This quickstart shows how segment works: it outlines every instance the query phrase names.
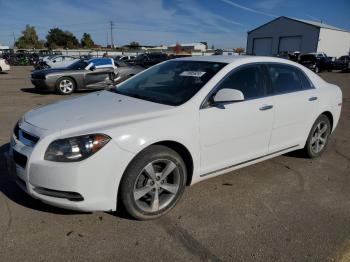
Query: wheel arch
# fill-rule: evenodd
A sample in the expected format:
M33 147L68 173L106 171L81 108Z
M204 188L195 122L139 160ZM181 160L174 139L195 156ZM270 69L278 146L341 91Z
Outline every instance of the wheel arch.
M320 114L323 115L324 115L329 119L331 127L331 131L333 131L334 118L333 117L332 113L329 111L325 111Z
M150 146L155 145L162 145L167 147L173 150L179 154L182 158L186 166L187 172L187 179L186 184L187 186L191 184L192 180L194 165L192 156L189 150L182 144L178 142L170 140L165 140L163 141L157 142L150 145Z
M56 81L56 87L58 83L62 78L68 78L72 80L74 82L75 88L76 89L78 88L77 81L73 76L69 75L65 76L67 75L62 75L64 76L59 76Z

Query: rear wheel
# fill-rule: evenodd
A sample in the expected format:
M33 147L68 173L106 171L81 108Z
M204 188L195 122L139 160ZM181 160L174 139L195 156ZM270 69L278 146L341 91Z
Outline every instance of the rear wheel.
M143 220L153 219L163 215L173 208L180 199L184 192L186 181L186 167L181 157L173 150L167 147L158 145L154 145L142 151L130 164L125 173L121 182L120 188L121 192L120 196L124 207L130 215L136 219Z
M331 127L330 122L327 116L321 114L315 122L309 134L304 150L306 153L308 157L313 158L319 157L324 151L327 145L329 140L329 136L331 132Z
M59 79L56 84L56 89L59 94L64 95L68 95L73 93L75 89L75 83L72 78L67 77L63 77Z

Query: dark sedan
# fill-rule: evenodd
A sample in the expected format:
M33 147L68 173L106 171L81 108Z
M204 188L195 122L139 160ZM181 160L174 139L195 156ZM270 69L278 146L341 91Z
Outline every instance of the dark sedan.
M100 58L86 61L80 60L64 68L54 68L34 71L31 76L31 83L38 89L56 91L60 94L65 95L72 94L75 90L84 89L102 89L111 87L114 83L113 81L116 74L116 68L112 59L108 58Z

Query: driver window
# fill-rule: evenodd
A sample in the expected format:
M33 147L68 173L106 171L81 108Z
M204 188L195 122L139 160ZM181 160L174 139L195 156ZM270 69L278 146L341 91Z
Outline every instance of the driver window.
M223 81L220 86L219 90L224 88L240 90L243 94L245 99L252 99L262 97L266 95L265 80L263 74L259 65L250 65L252 66L247 66L243 68L236 70Z

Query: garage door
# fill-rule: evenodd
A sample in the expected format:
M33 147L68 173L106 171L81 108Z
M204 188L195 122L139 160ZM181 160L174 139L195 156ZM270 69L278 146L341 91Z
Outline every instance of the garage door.
M301 49L301 36L289 36L287 37L280 37L279 44L279 53L286 52L291 52L300 51Z
M257 55L266 56L272 55L272 38L254 38L253 43L253 54Z

